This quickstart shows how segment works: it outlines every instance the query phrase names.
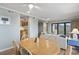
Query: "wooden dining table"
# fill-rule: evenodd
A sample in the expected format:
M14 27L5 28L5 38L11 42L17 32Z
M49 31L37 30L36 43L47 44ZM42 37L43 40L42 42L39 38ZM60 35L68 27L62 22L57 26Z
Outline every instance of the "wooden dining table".
M20 45L21 43L21 47L27 50L27 49L30 50L33 55L57 55L60 51L60 49L57 43L57 42L50 40L40 39L38 43L37 41L36 44L33 40L29 40L23 39L25 40L21 40Z

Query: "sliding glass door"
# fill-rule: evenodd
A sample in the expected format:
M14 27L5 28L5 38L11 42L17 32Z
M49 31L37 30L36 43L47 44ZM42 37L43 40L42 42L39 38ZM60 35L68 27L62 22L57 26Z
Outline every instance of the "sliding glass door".
M71 31L71 23L66 23L66 34L69 34Z
M60 23L62 24L59 24L59 33L57 34L64 34L64 23Z
M57 34L62 34L66 35L70 33L71 31L71 23L70 22L66 22L64 23L52 23L51 28L51 32Z

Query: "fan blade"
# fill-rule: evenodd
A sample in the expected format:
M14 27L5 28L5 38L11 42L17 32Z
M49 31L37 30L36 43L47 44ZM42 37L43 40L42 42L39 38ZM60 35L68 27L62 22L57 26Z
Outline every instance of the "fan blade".
M35 8L41 10L41 8L37 6L34 6Z

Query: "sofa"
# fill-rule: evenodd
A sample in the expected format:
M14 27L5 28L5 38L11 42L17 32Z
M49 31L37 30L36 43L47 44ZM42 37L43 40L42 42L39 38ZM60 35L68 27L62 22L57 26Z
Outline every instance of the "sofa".
M50 34L45 34L46 39L51 40L56 40L60 48L65 49L67 48L67 39L63 37L58 36L60 35Z

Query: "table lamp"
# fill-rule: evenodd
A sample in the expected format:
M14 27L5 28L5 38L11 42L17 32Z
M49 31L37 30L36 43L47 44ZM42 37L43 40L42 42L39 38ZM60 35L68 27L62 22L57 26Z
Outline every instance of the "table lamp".
M71 33L73 37L73 38L78 39L77 33L78 35L79 33L79 32L77 28L73 28L72 32Z

